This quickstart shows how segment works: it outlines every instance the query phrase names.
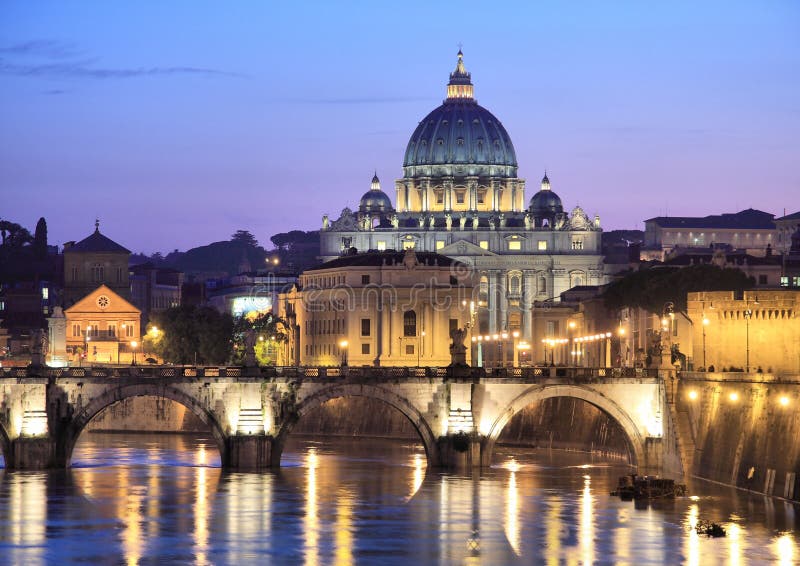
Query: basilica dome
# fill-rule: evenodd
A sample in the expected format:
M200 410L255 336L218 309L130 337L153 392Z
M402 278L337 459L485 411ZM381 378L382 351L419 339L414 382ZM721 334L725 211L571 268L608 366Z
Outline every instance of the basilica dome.
M549 179L545 173L541 183L541 188L531 199L529 205L529 212L536 218L551 218L555 215L563 213L563 207L561 199L555 192L551 190Z
M423 119L412 134L406 149L403 166L405 177L436 176L474 176L517 177L517 160L510 137L500 121L490 112L478 104L474 97L470 74L464 69L463 54L459 50L456 70L450 76L446 100Z

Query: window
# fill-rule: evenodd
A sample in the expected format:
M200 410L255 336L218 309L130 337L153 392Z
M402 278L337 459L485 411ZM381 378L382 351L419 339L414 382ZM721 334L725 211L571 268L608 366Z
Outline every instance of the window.
M768 281L767 276L768 275L762 274L760 275L759 276L758 281L759 285L766 285Z
M368 318L361 318L361 336L371 336L371 320Z
M452 275L450 275L449 278L449 283L451 286L455 286L458 285L458 279L456 276Z
M544 276L540 276L538 280L538 292L540 295L548 293L547 292L547 282L545 277Z
M403 241L403 250L412 249L416 248L415 247L415 241L410 241L406 240L408 241Z
M370 344L368 343L362 343L361 346L361 351L362 355L369 355L370 353Z
M370 282L370 275L362 275L361 277L361 281L362 285L368 285Z
M72 325L72 336L75 337L80 337L81 335L81 329L80 324L76 323Z
M403 316L404 336L408 337L412 337L417 335L417 319L415 311L411 310L405 312Z
M386 249L386 242L381 240L382 241L377 241L376 246L378 251L385 251Z
M406 344L405 351L406 355L413 355L415 351L414 346L413 344L408 344L407 346Z
M123 280L123 271L121 267L118 267L116 271L117 271L116 275L116 279L118 283L122 282Z
M124 325L123 326L125 330L125 336L128 337L133 337L134 335L134 327L132 323L128 323Z
M547 250L547 241L545 240L539 240L538 243L538 250L542 251Z
M444 240L437 240L436 243L435 249L438 250L439 250L445 247L445 243L446 244Z
M443 204L444 198L444 193L440 191L437 191L436 194L436 203L439 204Z
M108 327L108 336L113 338L114 337L116 336L116 329L114 324L109 324Z
M4 301L0 301L0 311L6 310L5 309L5 303Z
M43 287L41 290L42 298L43 300L47 300L49 297L49 290L47 287Z
M100 282L104 281L104 267L100 264L94 264L91 269L91 278L93 282Z
M583 241L581 237L573 237L571 246L573 251L574 250L583 250Z
M464 204L465 199L465 195L464 191L457 191L456 194L456 203L459 204Z
M516 251L521 250L521 241L517 240L513 240L508 242L508 248L509 250Z
M478 242L479 247L485 250L488 250L489 248L489 244L487 240L482 240Z

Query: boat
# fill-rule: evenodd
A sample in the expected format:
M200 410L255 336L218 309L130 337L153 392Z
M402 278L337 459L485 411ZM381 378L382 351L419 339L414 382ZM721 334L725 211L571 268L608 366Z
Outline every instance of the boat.
M640 476L636 474L629 474L619 478L617 489L610 494L613 496L618 496L625 501L645 499L647 500L668 498L673 499L677 496L681 496L686 495L686 486L682 484L676 484L675 480L662 478L655 476Z

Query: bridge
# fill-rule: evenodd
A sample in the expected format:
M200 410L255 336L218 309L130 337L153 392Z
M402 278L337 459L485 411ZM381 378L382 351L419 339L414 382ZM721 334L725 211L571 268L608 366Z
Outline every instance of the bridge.
M155 366L63 368L8 368L0 370L0 443L8 469L68 468L76 442L93 417L116 402L135 396L152 396L169 399L186 406L210 428L218 446L223 467L232 470L255 470L280 467L282 450L297 421L330 399L355 396L380 400L400 411L413 424L425 449L429 466L459 469L490 466L495 444L506 424L528 404L554 397L569 397L585 400L613 418L625 433L633 461L639 473L683 477L682 449L675 422L675 372L624 368L518 368L334 367L283 367L273 368Z

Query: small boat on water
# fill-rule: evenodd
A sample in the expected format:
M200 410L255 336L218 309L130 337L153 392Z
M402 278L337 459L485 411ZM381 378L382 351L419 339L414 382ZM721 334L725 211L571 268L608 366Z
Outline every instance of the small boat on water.
M682 484L676 484L674 480L661 478L654 476L641 476L634 474L629 474L619 478L617 489L610 494L613 496L618 496L625 501L645 499L655 499L674 498L678 496L686 495L686 486Z

